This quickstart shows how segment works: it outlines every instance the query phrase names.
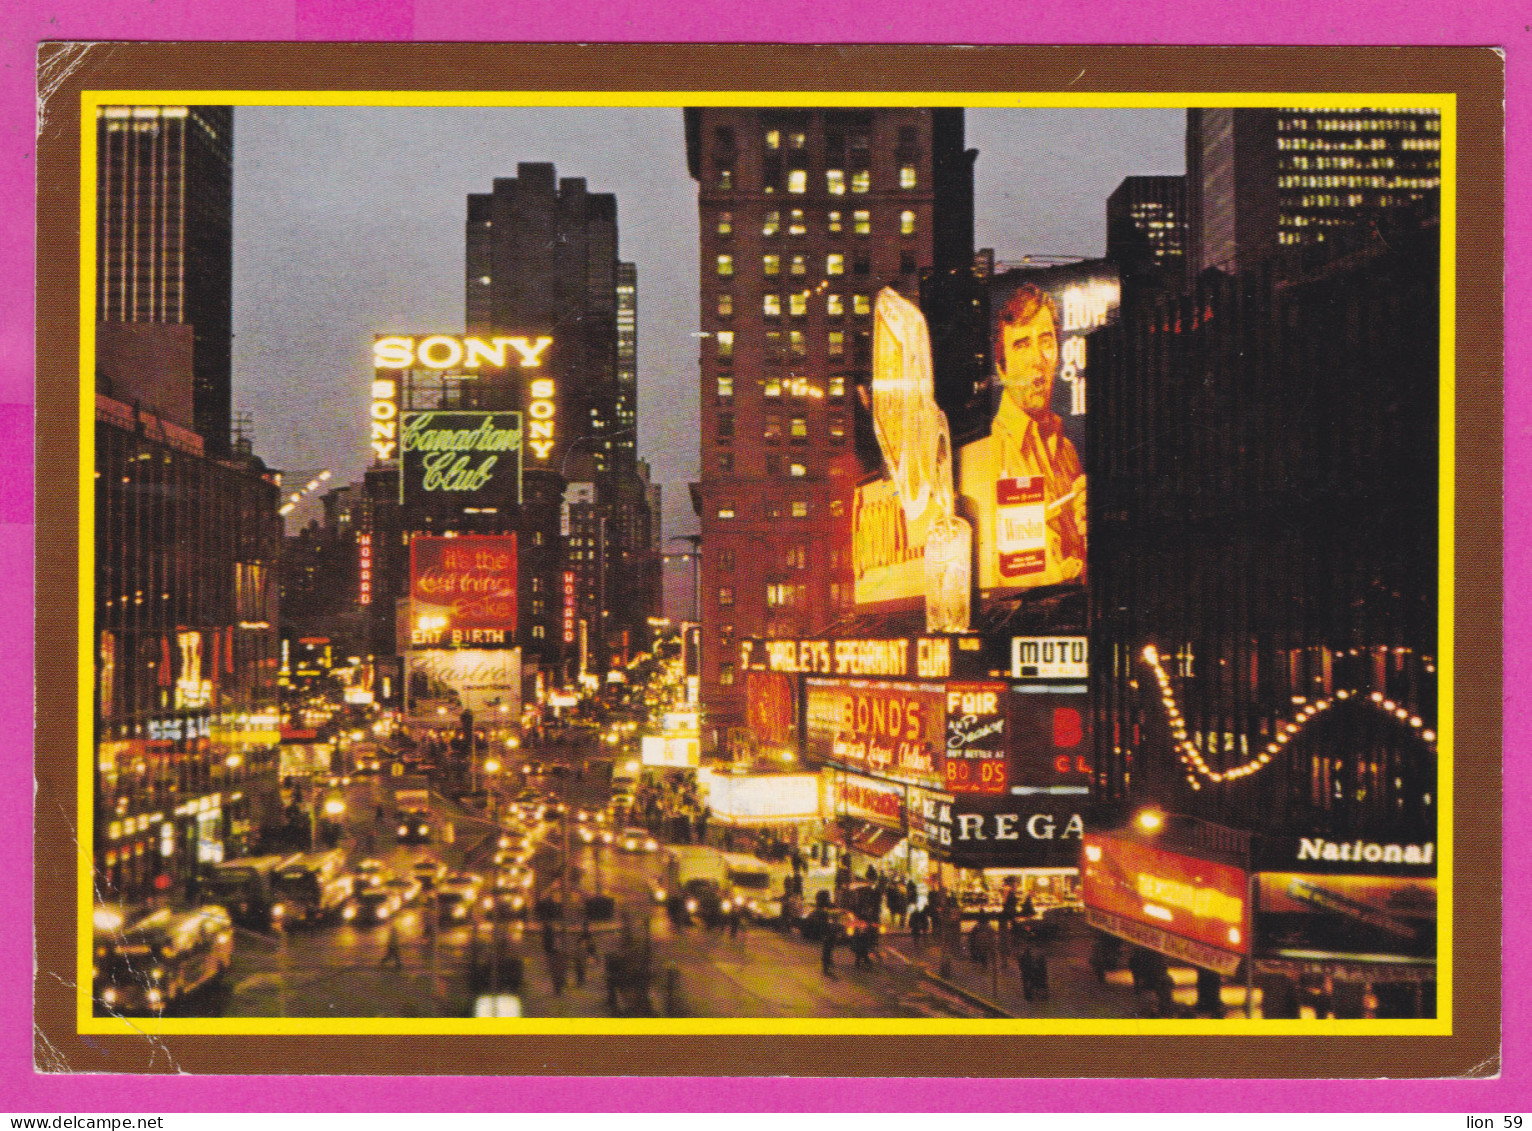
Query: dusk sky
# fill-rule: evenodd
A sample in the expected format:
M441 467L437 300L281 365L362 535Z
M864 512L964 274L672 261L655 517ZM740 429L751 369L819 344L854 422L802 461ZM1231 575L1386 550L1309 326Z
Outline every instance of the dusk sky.
M585 177L590 191L616 194L621 258L637 263L639 314L639 451L663 487L665 535L696 531L685 484L698 476L698 312L696 184L687 173L680 109L586 109L288 108L239 107L235 118L234 241L234 409L250 415L256 454L289 474L329 468L334 486L360 478L368 460L366 421L371 339L378 332L462 332L464 311L464 230L467 194L490 191L494 177L515 176L518 162L553 162L559 177ZM1001 261L1033 254L1094 256L1105 251L1105 199L1125 176L1182 173L1184 112L1173 110L968 110L965 141L976 149L976 247L992 247Z

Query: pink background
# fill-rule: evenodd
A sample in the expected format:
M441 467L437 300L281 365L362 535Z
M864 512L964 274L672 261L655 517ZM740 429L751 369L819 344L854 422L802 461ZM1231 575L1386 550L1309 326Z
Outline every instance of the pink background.
M1252 7L1253 18L1225 0L1061 0L1012 24L996 14L1021 10L989 0L941 0L916 8L846 4L838 11L809 0L750 6L599 0L259 0L211 5L194 0L11 0L0 13L0 175L8 220L0 231L0 310L26 310L33 306L35 49L42 40L473 40L490 28L503 40L1006 43L1041 28L1058 43L1447 44L1499 46L1507 55L1508 201L1507 373L1522 374L1532 365L1532 292L1526 284L1532 225L1523 201L1529 169L1527 125L1532 17L1503 0L1458 7L1438 0L1300 0ZM339 1077L229 1078L40 1075L32 1072L31 949L31 753L24 726L12 725L0 770L0 921L13 926L0 934L0 1110L11 1113L219 1111L671 1110L1420 1111L1517 1112L1532 1093L1527 1060L1530 881L1525 851L1505 857L1505 1062L1498 1080L1421 1082L1131 1081L1081 1084L1067 1081L902 1081L896 1088L878 1080L644 1080L572 1082L561 1078L416 1078L406 1088L364 1088ZM19 725L31 700L33 517L31 499L32 325L28 318L0 319L0 472L11 489L0 498L0 612L11 629L0 640L0 698ZM1529 724L1527 700L1509 689L1527 686L1529 614L1514 603L1506 611L1505 732L1521 733ZM1506 482L1520 484L1532 452L1532 394L1513 375L1506 388ZM1506 493L1506 593L1517 594L1527 579L1532 502L1514 490ZM1528 827L1532 772L1507 742L1505 820L1514 837Z

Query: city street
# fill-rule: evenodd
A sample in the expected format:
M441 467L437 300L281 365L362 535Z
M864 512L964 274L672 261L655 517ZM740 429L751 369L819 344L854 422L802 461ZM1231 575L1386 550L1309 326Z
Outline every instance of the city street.
M396 916L401 953L399 968L384 964L391 927L345 922L293 927L283 933L238 929L234 964L222 983L188 996L168 1011L171 1016L463 1016L474 1009L468 975L476 946L486 962L497 933L505 955L523 963L522 1010L526 1016L610 1016L602 960L618 948L624 918L636 939L648 938L656 978L649 998L655 1015L736 1017L855 1016L878 1017L981 1017L987 1012L923 975L920 967L891 949L868 969L855 969L847 949L837 950L834 975L822 972L819 944L761 925L747 926L734 938L725 927L675 926L652 897L660 869L659 854L580 844L574 836L574 864L583 894L606 893L616 898L616 919L591 927L597 953L580 985L572 966L563 993L554 992L538 926L521 921L442 928L432 948L425 930L427 904L419 900ZM371 856L399 875L423 857L438 859L449 868L493 876L496 825L435 794L431 817L436 828L452 827L452 844L396 845L385 795L390 783L383 776L357 778L344 788L347 805L343 843L353 862ZM595 761L580 778L552 778L545 784L571 807L604 805L608 795L603 765ZM540 829L533 864L538 894L557 897L561 826L551 822ZM573 947L577 925L572 923L565 944ZM376 820L377 804L385 804L385 820Z

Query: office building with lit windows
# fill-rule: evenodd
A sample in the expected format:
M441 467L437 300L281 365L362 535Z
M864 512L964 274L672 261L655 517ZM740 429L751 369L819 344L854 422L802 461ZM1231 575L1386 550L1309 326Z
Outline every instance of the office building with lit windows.
M1107 258L1115 263L1125 279L1146 280L1179 279L1184 269L1187 228L1185 201L1186 177L1176 176L1132 176L1125 179L1107 199Z
M1440 119L1436 110L1382 109L1341 110L1214 108L1188 110L1186 142L1189 239L1188 269L1194 275L1212 267L1234 273L1272 255L1279 248L1324 243L1342 230L1435 202L1440 186Z
M643 564L653 557L646 494L637 469L637 275L635 265L618 259L617 199L610 193L590 193L583 178L558 178L551 163L520 163L515 177L495 179L491 193L469 195L466 232L466 329L469 334L543 334L553 339L535 371L511 371L520 385L529 374L554 382L551 449L528 454L523 475L523 501L515 524L498 519L498 524L519 534L520 644L543 663L567 665L578 656L578 641L565 626L564 575L573 560L559 521L567 518L566 484L591 483L602 537L599 545L577 548L597 561L579 560L577 573L593 569L603 575L589 590L601 594L604 606L589 611L588 649L604 671L609 636L618 653L637 642L658 605L643 599L640 581L652 568ZM496 398L498 407L531 410L523 389Z
M963 111L920 109L820 110L705 108L685 111L688 166L698 184L701 284L701 476L693 497L701 518L702 699L707 711L707 741L723 742L745 719L745 688L733 654L740 639L808 636L851 609L849 563L838 560L848 522L843 477L856 474L854 397L871 378L873 305L885 285L918 301L923 274L973 273L972 154L963 149Z
M104 106L97 109L97 381L101 391L121 401L138 403L172 419L190 421L212 456L226 455L230 447L232 306L233 108L214 106Z

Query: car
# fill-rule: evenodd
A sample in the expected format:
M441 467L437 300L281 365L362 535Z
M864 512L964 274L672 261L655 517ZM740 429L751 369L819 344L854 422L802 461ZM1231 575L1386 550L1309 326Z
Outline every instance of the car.
M530 839L523 836L509 835L501 838L501 847L497 850L494 859L497 866L503 866L508 863L524 863L531 858L534 848Z
M799 932L805 940L822 941L827 931L833 931L840 942L852 937L870 925L848 909L831 906L821 906L813 909L798 922Z
M507 866L500 867L495 874L494 887L498 890L507 890L514 889L525 890L530 888L534 882L533 873L525 867L518 864L512 864Z
M699 878L685 881L680 891L669 895L666 900L667 909L673 921L681 925L689 924L694 917L709 927L715 927L724 922L731 905L728 895L718 883L713 880Z
M414 876L392 878L384 881L382 886L395 893L401 907L414 901L421 895L422 885L420 880Z
M353 868L354 883L356 888L360 889L379 885L390 878L383 861L373 858L360 860Z
M375 885L362 888L353 896L355 911L353 919L360 927L385 921L399 911L404 902L398 890L386 882L380 882Z
M503 921L525 917L529 911L530 898L525 892L515 889L498 890L484 900L489 905L485 908L496 920Z
M647 829L635 826L631 826L622 830L617 842L623 851L632 852L653 852L658 850L659 846L658 841Z
M432 890L447 874L447 867L439 861L428 858L421 858L412 866L411 874L420 883L422 890Z
M396 832L396 839L401 843L415 843L430 842L432 834L431 824L427 813L415 811L403 813L399 816Z
M435 893L439 921L446 923L463 921L472 917L479 908L480 894L480 884L478 877L456 874L438 884Z

